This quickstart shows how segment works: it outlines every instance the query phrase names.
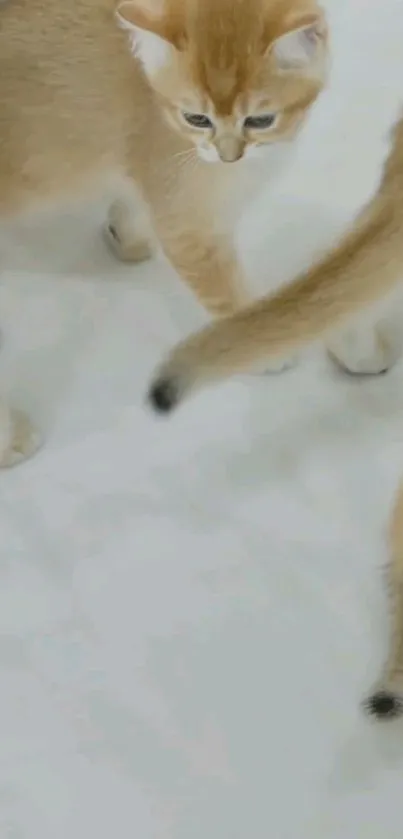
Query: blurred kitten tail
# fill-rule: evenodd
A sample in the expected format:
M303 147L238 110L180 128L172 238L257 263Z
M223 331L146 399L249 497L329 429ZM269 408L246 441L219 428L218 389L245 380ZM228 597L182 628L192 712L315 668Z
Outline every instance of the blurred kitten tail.
M403 269L403 122L398 125L392 152L386 164L381 186L369 205L359 216L353 228L335 249L317 265L275 295L263 299L234 315L215 322L176 347L157 372L149 392L149 400L156 411L167 414L180 404L191 392L209 384L248 370L255 365L284 357L331 333L359 311L385 297L400 282Z
M365 702L365 707L368 713L377 719L383 721L391 720L403 714L403 483L399 489L390 523L389 534L389 558L388 577L390 600L390 615L391 619L389 649L386 662L381 676L372 692Z

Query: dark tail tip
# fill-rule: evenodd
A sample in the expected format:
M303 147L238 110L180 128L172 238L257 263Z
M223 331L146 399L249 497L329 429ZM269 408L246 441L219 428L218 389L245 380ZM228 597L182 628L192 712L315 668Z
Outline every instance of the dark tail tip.
M170 413L177 405L180 400L180 391L177 383L172 379L160 379L153 384L149 392L148 399L152 407L157 413L164 414Z
M375 717L379 720L388 720L393 719L399 716L403 713L403 703L402 698L391 691L380 690L375 693L366 701L365 706L367 711L370 715Z

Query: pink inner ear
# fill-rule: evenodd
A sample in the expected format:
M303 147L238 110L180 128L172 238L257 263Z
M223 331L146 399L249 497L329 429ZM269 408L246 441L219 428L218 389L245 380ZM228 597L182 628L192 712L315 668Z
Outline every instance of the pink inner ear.
M135 2L124 2L119 5L117 10L119 15L125 22L131 26L151 32L162 37L166 37L164 21L157 9L149 8L144 3L140 6Z
M184 25L182 20L182 16L168 15L164 14L164 7L161 0L133 0L127 0L118 6L117 12L126 27L132 28L149 32L158 36L164 40L170 43L179 49L183 43L185 39Z
M292 28L305 29L309 32L312 38L318 37L319 38L327 36L327 26L325 16L322 10L318 10L317 12L304 16L295 23Z
M317 10L303 14L294 15L290 14L285 21L282 35L292 30L311 29L313 30L311 31L319 37L324 37L327 33L327 25L325 15L322 9L317 9Z

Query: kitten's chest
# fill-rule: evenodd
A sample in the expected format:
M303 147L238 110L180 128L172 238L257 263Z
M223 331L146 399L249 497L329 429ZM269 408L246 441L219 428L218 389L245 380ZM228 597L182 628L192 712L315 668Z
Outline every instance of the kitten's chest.
M257 195L262 187L262 173L257 171L256 167L250 167L246 164L233 167L229 164L224 166L227 171L220 172L220 176L212 180L208 196L212 212L218 217L226 227L233 227L239 220L248 206Z

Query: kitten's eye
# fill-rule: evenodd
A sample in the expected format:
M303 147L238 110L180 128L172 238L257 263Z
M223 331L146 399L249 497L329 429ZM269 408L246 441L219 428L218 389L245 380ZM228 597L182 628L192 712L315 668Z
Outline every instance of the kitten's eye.
M212 121L206 115L202 114L190 113L184 112L183 116L186 122L193 127L203 129L212 129L213 125Z
M274 123L276 118L276 114L260 114L262 115L251 116L247 117L244 122L244 127L248 129L258 130L262 130L270 128Z

